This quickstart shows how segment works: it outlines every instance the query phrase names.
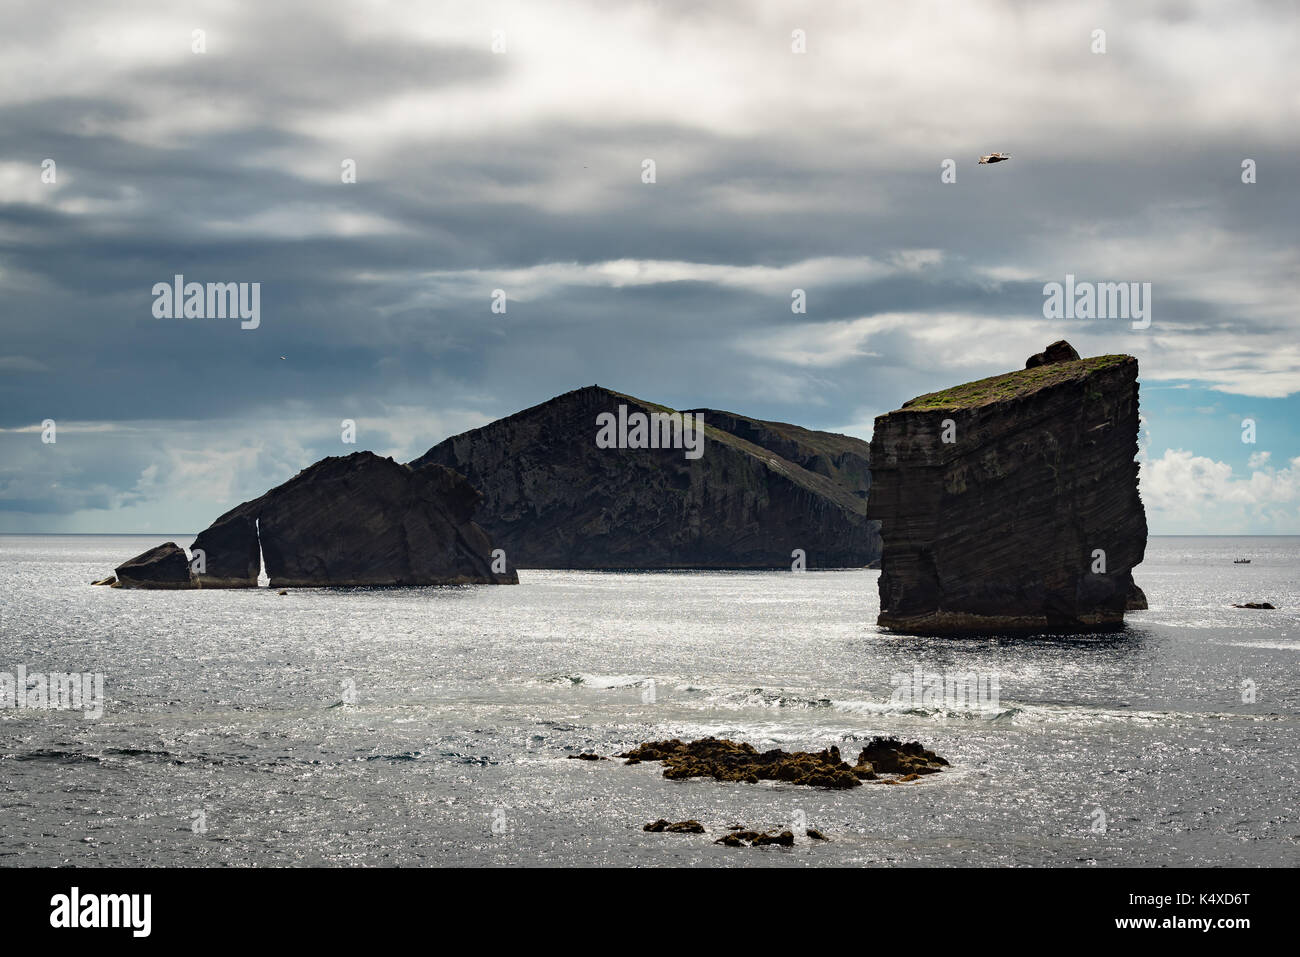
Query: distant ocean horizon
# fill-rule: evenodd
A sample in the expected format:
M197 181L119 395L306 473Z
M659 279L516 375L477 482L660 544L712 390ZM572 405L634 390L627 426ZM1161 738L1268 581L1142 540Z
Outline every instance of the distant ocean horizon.
M1300 851L1300 815L1295 806L1300 724L1300 536L1153 536L1135 576L1150 602L1117 633L1016 638L915 638L878 629L877 571L521 571L519 586L204 590L167 593L89 586L161 535L0 535L0 673L102 675L103 714L0 707L0 866L536 865L651 866L1293 866ZM610 758L645 741L714 736L794 751L837 747L850 762L875 734L920 741L952 766L911 784L832 791L786 784L664 780L660 764L566 760L586 751ZM981 709L946 700L899 700L898 680L915 674L996 679L997 699ZM783 848L729 848L713 844L733 823L760 829L807 825L831 839ZM642 826L657 819L701 821L706 834L645 833ZM1277 611L1232 608L1248 600L1269 600Z

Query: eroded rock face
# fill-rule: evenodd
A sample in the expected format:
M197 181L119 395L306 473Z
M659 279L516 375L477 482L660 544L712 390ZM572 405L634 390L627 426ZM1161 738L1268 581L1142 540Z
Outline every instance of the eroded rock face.
M168 542L147 551L115 568L116 587L148 589L185 589L195 587L191 577L189 561L184 550L173 542Z
M485 495L480 522L516 566L544 568L791 568L793 550L803 549L807 568L863 566L879 558L879 530L865 517L870 446L858 439L701 409L706 433L701 457L690 459L681 448L598 448L596 416L626 407L629 414L664 414L673 411L593 385L563 395L480 428L445 440L411 463L414 468L433 462L457 470Z
M191 547L197 558L201 552L203 567L196 577L202 588L220 588L257 587L261 561L256 510L248 507L251 503L246 503L220 517L210 526L198 535Z
M501 572L493 571L492 541L471 519L481 497L463 477L436 464L416 470L365 451L346 456L325 458L277 488L224 514L196 538L192 551L202 551L206 571L196 577L200 587L256 587L260 552L272 587L416 585L517 582L517 575L508 563Z
M1125 609L1146 605L1130 571L1143 560L1148 527L1137 488L1138 364L1132 356L1113 355L1079 360L1054 361L920 397L876 419L872 450L873 484L867 515L882 521L883 547L879 625L913 634L1040 632L1105 629L1122 626Z

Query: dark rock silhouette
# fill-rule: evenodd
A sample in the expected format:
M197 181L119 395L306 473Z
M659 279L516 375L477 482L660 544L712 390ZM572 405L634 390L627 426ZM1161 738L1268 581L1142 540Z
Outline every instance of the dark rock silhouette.
M115 587L149 589L184 589L193 587L189 562L185 552L175 542L167 542L143 553L117 567L115 573L117 581Z
M1146 606L1130 572L1143 559L1148 528L1137 485L1138 363L1132 356L1112 355L1086 359L1051 359L1075 353L1066 343L1056 343L1043 354L1046 363L922 396L876 419L872 450L873 483L867 515L882 521L883 550L879 583L882 627L918 634L1074 631L1120 627L1127 608Z
M1063 362L1080 360L1080 355L1066 340L1059 340L1050 344L1043 352L1031 356L1026 362L1025 368L1031 368Z
M248 507L254 503L245 503L221 516L197 536L191 550L203 552L204 571L196 577L203 588L221 588L257 587L261 563L261 553L258 535L256 510Z
M1268 602L1248 602L1239 604L1233 603L1234 608L1262 610L1276 610L1274 605Z
M261 550L271 587L419 585L517 582L514 570L493 572L492 541L471 519L481 497L462 476L438 465L414 469L366 451L323 459L280 486L224 514L196 538L191 551L203 553L204 571L195 577L199 587L256 587Z
M546 568L657 568L792 567L792 551L803 549L807 568L863 566L879 557L879 530L865 517L870 447L862 440L708 409L687 411L704 416L704 444L699 458L687 458L682 448L598 448L596 416L626 408L628 414L675 416L674 410L595 386L570 392L477 429L447 439L410 464L417 468L433 462L457 470L485 495L480 522L516 566Z

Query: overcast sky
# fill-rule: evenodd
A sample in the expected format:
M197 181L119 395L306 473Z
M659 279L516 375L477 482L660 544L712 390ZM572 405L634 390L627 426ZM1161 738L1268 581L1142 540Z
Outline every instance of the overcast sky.
M1147 449L1141 487L1153 533L1300 533L1300 252L1300 16L1294 3L873 2L275 2L146 3L6 0L0 57L0 531L191 532L323 456L366 448L407 461L447 436L592 382L677 407L707 406L870 438L873 417L927 391L1016 368L1050 341L1066 337L1085 355L1126 352L1140 358ZM1069 274L1081 281L1152 283L1152 324L1136 331L1126 319L1044 319L1043 286ZM237 319L155 319L153 286L179 273L196 282L261 282L260 326L242 330ZM341 420L357 421L357 445L341 442ZM806 290L807 314L791 313L794 288ZM975 165L991 151L1010 152L1009 163ZM494 289L506 293L506 314L491 312ZM1241 441L1246 418L1256 421L1256 443ZM1257 183L1242 183L1245 159L1254 160ZM41 441L45 419L56 422L56 442Z

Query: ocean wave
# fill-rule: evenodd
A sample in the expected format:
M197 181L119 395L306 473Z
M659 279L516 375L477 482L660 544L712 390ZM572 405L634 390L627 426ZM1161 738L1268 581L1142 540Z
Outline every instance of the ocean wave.
M679 702L699 710L743 711L751 709L809 711L821 710L870 718L908 718L937 722L1003 722L1013 724L1103 724L1107 723L1148 724L1196 719L1217 720L1264 720L1266 716L1228 712L1195 712L1099 706L1083 704L1041 704L1002 700L989 707L951 707L939 705L921 705L864 699L846 699L761 689L695 689L704 693L703 697L693 703Z
M832 708L834 703L827 697L815 697L799 694L793 694L782 690L774 691L759 688L741 690L729 690L721 689L709 692L705 689L697 689L706 693L705 704L736 709L754 707L786 708L799 709Z
M581 686L598 690L639 687L645 686L649 682L658 680L650 676L640 675L600 675L581 673L570 673L540 677L537 682L544 684Z
M365 757L365 761L415 761L424 753L420 751L407 751L395 754L373 754Z
M69 751L52 748L38 748L29 751L12 753L0 754L0 760L33 761L71 764L76 763L100 763L102 759L98 756L77 751Z
M823 710L858 715L990 720L1018 713L1016 708L968 709L926 706L860 699L838 699L828 696L759 688L743 689L710 689L691 686L687 689L704 695L695 705L700 708L716 708L735 711L753 708L780 709L803 711Z

